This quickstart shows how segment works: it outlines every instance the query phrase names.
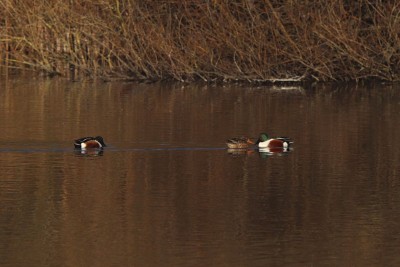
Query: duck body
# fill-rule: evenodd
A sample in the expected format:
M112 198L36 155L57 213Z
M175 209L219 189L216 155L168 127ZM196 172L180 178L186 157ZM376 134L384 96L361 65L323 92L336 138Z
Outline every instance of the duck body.
M78 139L74 141L74 145L76 149L97 149L101 148L106 147L106 143L105 145L103 138L101 136L97 136L95 137L85 137Z
M256 143L257 144L259 148L287 148L293 144L293 141L288 137L283 137L269 138L267 134L263 133L262 133Z
M248 148L253 145L256 144L249 139L250 138L241 137L239 138L233 138L229 139L226 141L226 145L227 145L229 149L244 149Z

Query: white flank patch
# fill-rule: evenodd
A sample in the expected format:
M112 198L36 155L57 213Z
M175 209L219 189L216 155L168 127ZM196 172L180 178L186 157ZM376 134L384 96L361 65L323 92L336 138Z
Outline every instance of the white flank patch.
M81 147L82 149L86 148L86 143L81 143Z

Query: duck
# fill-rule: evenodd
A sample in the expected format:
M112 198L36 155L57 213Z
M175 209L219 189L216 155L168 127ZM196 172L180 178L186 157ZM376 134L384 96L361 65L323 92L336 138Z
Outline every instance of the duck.
M74 145L76 149L97 149L101 148L106 147L103 137L99 136L95 136L97 137L85 137L77 139L74 141Z
M258 140L257 139L256 143L259 148L289 148L293 143L293 141L288 137L283 137L269 138L268 134L264 133L261 133Z
M248 138L244 137L240 137L238 138L232 138L227 140L226 143L229 149L246 149L256 144Z

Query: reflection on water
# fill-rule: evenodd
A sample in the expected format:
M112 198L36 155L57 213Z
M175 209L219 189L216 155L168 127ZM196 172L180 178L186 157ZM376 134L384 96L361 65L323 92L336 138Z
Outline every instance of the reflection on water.
M104 152L104 150L102 149L82 149L84 150L79 149L75 149L74 151L76 155L81 156L102 156Z
M397 87L378 85L367 87L348 86L284 89L261 87L168 84L94 83L71 83L61 80L38 80L12 79L0 82L0 201L0 266L301 266L398 266L400 190L400 151L396 146L400 137L400 126L396 123L400 108L400 92ZM289 136L295 141L292 151L225 150L225 139L235 136L256 136L264 130L274 136ZM90 135L105 136L108 147L98 153L86 154L73 149L73 139Z

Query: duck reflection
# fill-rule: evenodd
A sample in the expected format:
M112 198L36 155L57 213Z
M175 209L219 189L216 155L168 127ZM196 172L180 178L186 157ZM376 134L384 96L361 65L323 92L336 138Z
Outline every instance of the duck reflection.
M103 156L104 150L100 148L101 149L75 149L74 152L77 156L88 156L90 157Z
M291 147L275 147L273 148L259 148L259 154L261 158L266 158L270 156L276 155L277 156L282 156L287 154L291 152L294 149Z
M254 149L246 149L232 148L228 148L227 151L228 154L234 156L246 156L250 155L255 154L256 150Z

